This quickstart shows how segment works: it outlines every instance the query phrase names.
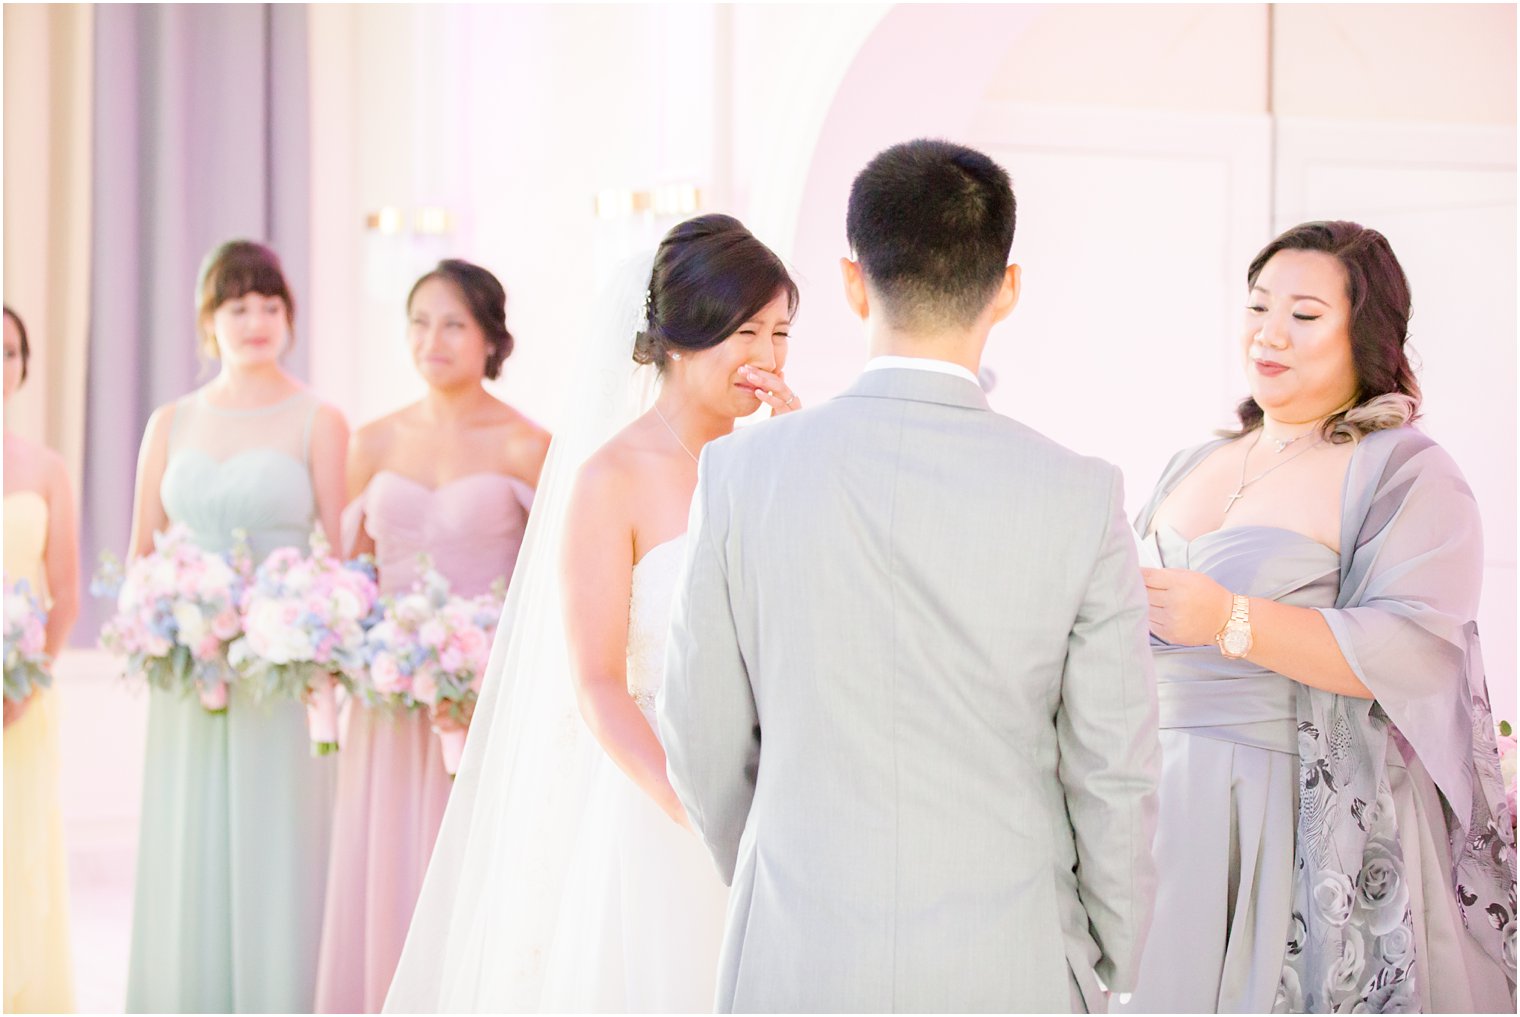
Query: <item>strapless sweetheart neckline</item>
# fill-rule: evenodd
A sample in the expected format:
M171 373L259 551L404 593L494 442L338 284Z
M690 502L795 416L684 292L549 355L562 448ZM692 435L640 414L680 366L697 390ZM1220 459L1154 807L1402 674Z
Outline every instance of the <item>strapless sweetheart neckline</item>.
M1203 533L1191 539L1184 536L1174 527L1168 524L1157 524L1152 531L1152 537L1164 529L1176 540L1189 547L1211 537L1256 531L1276 532L1293 536L1324 550L1328 554L1339 558L1339 552L1305 534L1289 528L1264 524L1250 524L1226 527Z
M634 563L633 568L635 572L657 552L670 547L683 543L687 534L683 533L675 537L660 543L648 549L640 559Z
M375 472L371 480L384 476L391 478L428 495L436 495L467 482L483 482L493 480L503 482L509 485L518 485L527 486L526 482L510 475L486 471L479 471L465 474L434 486L430 486L409 476L390 469L382 469Z

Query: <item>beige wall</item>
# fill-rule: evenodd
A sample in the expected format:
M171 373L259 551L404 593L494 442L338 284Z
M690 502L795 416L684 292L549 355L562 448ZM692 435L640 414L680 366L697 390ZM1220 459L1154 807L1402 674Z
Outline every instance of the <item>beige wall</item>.
M1513 4L1266 4L1182 6L1138 4L1052 7L1011 45L988 95L988 99L1201 112L1272 112L1285 116L1514 125L1516 117L1516 10Z
M1280 115L1344 119L1516 125L1516 10L1514 4L1308 5L1275 5L1274 111Z
M1267 98L1267 5L1138 5L1050 6L1010 47L987 94L989 100L1226 113L1264 111Z
M77 484L83 454L89 278L92 11L88 5L6 5L4 11L4 299L26 323L31 353L28 381L5 411L8 427L61 451Z

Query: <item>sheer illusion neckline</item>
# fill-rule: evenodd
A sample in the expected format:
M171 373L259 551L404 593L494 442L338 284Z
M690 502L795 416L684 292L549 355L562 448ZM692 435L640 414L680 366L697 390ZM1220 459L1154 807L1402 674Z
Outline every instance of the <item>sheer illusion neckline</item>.
M240 450L222 458L218 458L205 450L194 447L186 447L173 450L171 454L171 462L180 459L197 456L217 467L222 467L242 458L260 455L267 455L288 461L305 473L308 465L300 458L282 449L267 447L257 447Z
M290 395L273 403L263 406L247 408L234 408L217 406L209 401L204 388L196 392L196 401L199 408L221 415L246 417L266 414L285 408L308 393L307 389L299 389Z

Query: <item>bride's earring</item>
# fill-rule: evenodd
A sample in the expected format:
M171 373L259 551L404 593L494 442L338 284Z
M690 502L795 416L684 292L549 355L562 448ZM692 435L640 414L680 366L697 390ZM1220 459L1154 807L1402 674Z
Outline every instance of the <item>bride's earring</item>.
M681 354L673 351L670 355L671 359L678 361L682 359Z

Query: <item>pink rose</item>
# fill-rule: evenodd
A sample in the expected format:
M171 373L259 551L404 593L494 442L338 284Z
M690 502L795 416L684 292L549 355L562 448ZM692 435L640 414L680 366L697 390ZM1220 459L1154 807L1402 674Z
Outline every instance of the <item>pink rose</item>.
M393 657L388 654L381 654L375 658L370 667L370 675L371 681L376 690L384 694L392 694L399 690L402 677Z
M220 612L212 621L212 631L218 639L226 641L233 638L239 634L241 626L237 612L229 607Z
M489 642L485 633L472 626L462 629L455 633L454 641L461 654L466 658L472 668L477 671L483 668L489 654Z
M42 653L45 645L45 628L37 618L33 616L28 618L25 623L21 646L22 652L31 657Z
M438 690L435 676L432 667L425 665L413 675L412 690L413 697L420 702L430 705L436 704L438 697Z

